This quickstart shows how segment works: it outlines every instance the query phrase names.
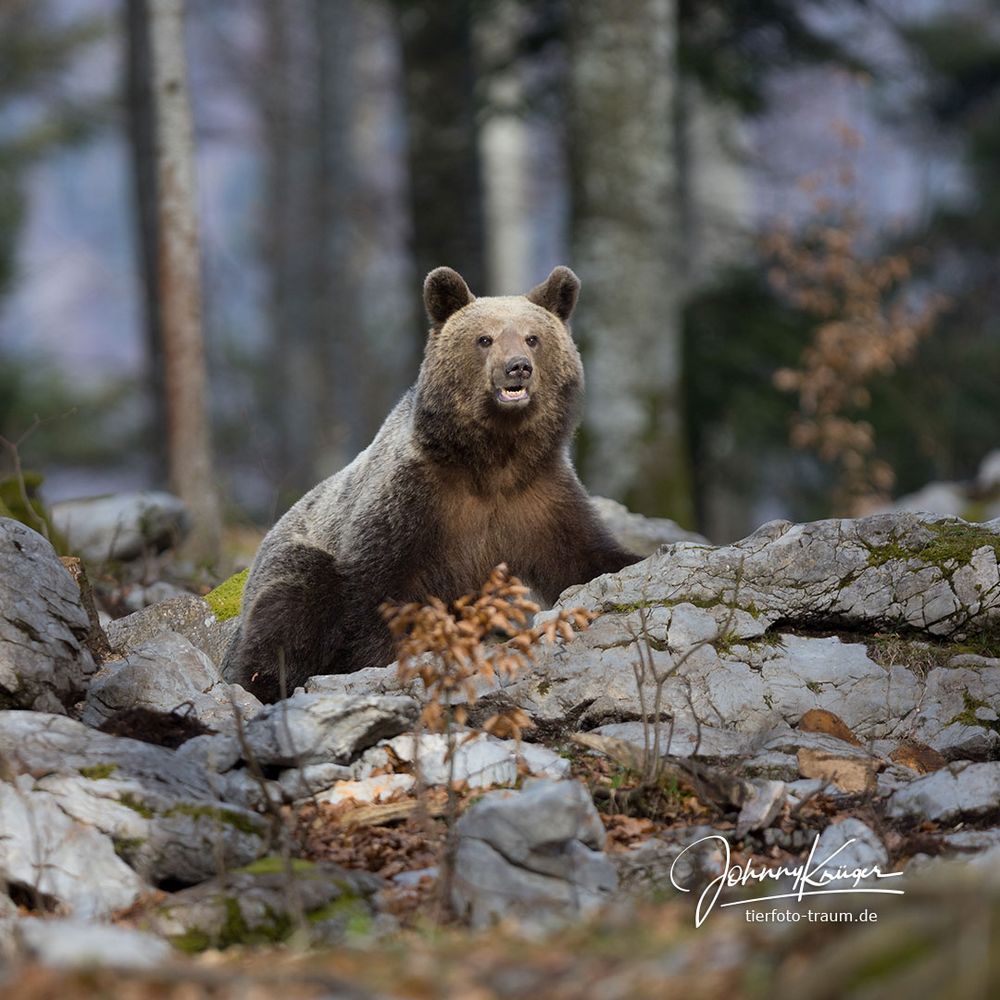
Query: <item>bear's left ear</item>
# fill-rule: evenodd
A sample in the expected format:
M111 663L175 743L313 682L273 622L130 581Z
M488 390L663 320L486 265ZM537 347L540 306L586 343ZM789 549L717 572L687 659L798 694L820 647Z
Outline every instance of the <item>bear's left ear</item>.
M441 327L453 313L473 301L474 297L463 278L454 270L448 267L438 267L430 272L425 279L423 292L425 308L432 324L436 327Z
M548 310L565 323L568 322L577 302L580 289L580 281L572 270L564 266L557 266L545 281L527 293L526 297L532 302Z

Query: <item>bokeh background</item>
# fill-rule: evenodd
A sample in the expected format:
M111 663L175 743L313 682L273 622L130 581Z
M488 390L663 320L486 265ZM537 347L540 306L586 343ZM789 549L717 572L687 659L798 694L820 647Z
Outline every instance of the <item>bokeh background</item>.
M200 489L214 493L228 525L268 525L307 488L361 451L417 371L425 333L419 290L426 271L443 263L460 270L476 294L522 293L564 262L584 281L574 327L588 372L588 402L576 458L585 485L649 515L670 516L722 543L773 517L804 519L877 510L934 482L919 504L978 519L993 514L997 485L977 470L1000 442L1000 3L992 0L637 0L625 4L550 0L187 0L184 11L186 81L194 131L201 310L212 461ZM0 5L0 425L5 476L18 463L45 500L165 485L177 478L166 448L172 401L162 379L164 288L156 270L164 216L157 212L157 95L150 57L150 8L140 0L4 0Z

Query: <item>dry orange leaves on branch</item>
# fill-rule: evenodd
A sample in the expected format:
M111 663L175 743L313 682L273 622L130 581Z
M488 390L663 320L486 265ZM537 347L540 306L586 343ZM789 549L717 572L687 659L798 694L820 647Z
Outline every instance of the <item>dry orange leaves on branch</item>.
M872 424L856 415L871 404L869 385L874 377L890 374L912 358L920 340L930 334L946 300L935 294L919 294L913 286L911 258L900 253L876 255L865 245L871 240L860 211L839 205L826 194L814 196L815 221L793 232L790 226L777 227L765 236L762 247L773 263L768 275L773 287L792 304L818 320L810 342L803 351L797 368L782 368L775 373L774 382L780 390L798 393L799 405L789 436L794 447L810 450L838 467L842 513L855 514L887 498L895 479L891 467L875 458L875 434ZM855 171L843 163L835 171L835 182L845 189L854 183ZM841 135L844 148L855 150L861 141L855 134ZM823 178L811 176L801 184L807 190L817 191Z
M421 720L430 731L444 731L451 723L464 724L467 715L464 705L454 703L458 695L469 705L477 699L476 679L512 678L534 659L534 648L542 641L554 642L558 638L571 639L577 630L585 629L595 615L583 609L562 610L539 625L529 626L529 619L539 611L539 606L528 598L529 589L502 564L496 567L478 594L465 595L449 605L435 597L427 604L383 604L381 610L396 644L401 682L409 682L418 677L424 684L426 701ZM522 730L534 725L523 710L513 709L490 717L481 727L499 737L520 738ZM507 640L501 644L488 642L494 635Z

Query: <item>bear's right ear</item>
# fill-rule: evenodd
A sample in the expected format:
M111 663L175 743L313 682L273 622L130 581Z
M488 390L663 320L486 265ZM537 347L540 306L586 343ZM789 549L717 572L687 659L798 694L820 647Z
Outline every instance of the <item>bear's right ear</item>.
M474 297L463 278L454 270L448 267L438 267L430 272L425 279L423 291L425 308L432 324L436 327L441 327L454 312L473 301Z

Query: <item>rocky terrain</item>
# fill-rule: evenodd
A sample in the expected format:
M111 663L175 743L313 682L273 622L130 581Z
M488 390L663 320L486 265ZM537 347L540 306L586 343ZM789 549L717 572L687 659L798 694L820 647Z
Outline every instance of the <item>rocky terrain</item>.
M640 563L567 592L539 623L565 609L585 608L595 620L572 640L539 646L533 667L500 684L482 679L468 705L468 727L457 745L416 725L425 699L420 681L401 682L396 666L318 678L272 707L222 680L217 666L234 622L216 597L147 586L146 606L114 621L88 607L85 590L43 537L15 520L0 521L0 963L160 967L169 957L238 945L377 943L431 918L538 939L643 911L651 899L666 901L693 928L695 902L677 883L702 884L719 874L722 839L741 861L785 865L836 855L836 865L905 872L900 883L917 898L940 872L991 872L1000 860L1000 521L977 524L938 515L895 513L806 524L771 522L735 545L715 546L609 504L601 516L651 555ZM520 709L535 723L520 743L478 730L493 713ZM703 960L694 936L680 966ZM58 523L71 536L74 522L63 512ZM875 907L890 920L896 900ZM108 545L91 532L93 552Z

